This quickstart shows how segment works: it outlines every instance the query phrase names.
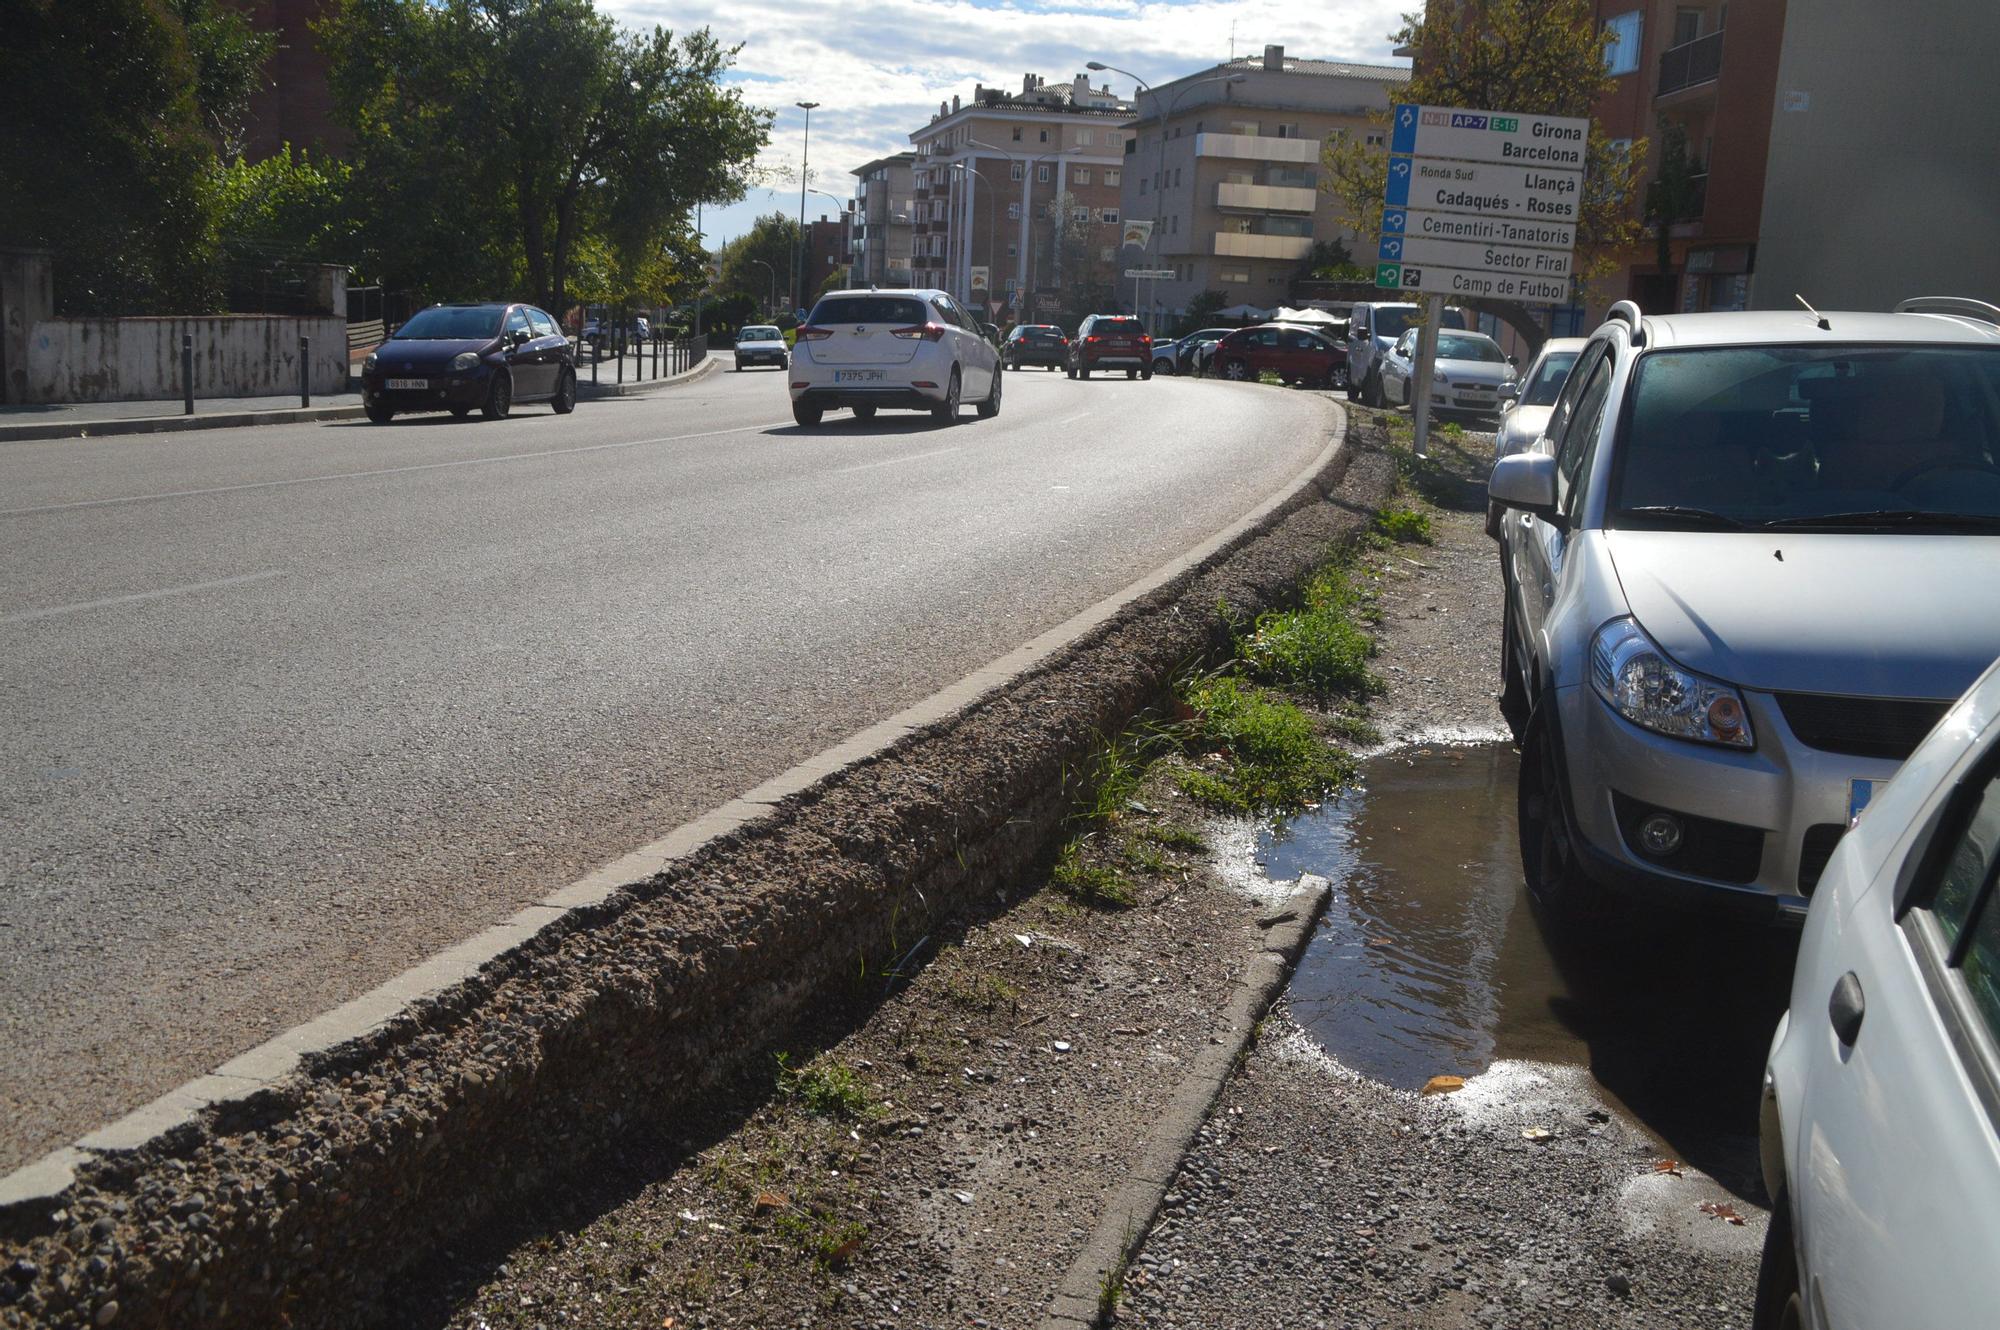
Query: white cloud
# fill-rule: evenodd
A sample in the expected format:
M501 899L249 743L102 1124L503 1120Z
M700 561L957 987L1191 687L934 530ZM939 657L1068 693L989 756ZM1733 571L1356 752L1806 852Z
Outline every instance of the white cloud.
M793 103L817 101L811 124L812 185L846 198L854 166L909 146L908 137L954 95L969 97L976 84L1017 90L1024 72L1066 82L1092 59L1120 66L1156 83L1227 59L1233 34L1239 57L1276 42L1298 58L1389 59L1389 35L1412 0L1018 0L685 0L597 0L601 9L632 25L686 31L706 26L723 42L742 45L732 76L752 103L778 110L764 164L796 170L803 144L804 115ZM744 232L759 213L799 208L796 177L790 185L755 191L743 202L704 215L704 231L713 243ZM833 213L833 203L808 195L807 216ZM1130 94L1130 80L1106 73L1117 91Z

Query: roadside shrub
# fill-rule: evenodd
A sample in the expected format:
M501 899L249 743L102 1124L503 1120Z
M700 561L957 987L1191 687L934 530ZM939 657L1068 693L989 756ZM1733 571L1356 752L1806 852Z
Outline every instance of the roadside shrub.
M1377 512L1374 521L1376 532L1402 543L1432 544L1434 540L1434 532L1430 515L1423 510L1397 505L1384 508Z
M1137 904L1137 895L1131 883L1113 869L1103 865L1087 863L1082 856L1078 841L1071 841L1062 848L1050 880L1079 904L1100 908L1124 909Z
M1379 686L1365 665L1374 652L1374 641L1357 623L1362 596L1348 577L1345 565L1335 562L1314 575L1303 588L1303 605L1298 609L1260 614L1251 633L1238 643L1238 656L1254 679L1279 687L1325 695L1336 693L1367 695Z
M781 1052L775 1055L778 1071L778 1089L781 1095L797 1103L814 1116L829 1118L850 1119L864 1116L871 1106L867 1089L853 1070L837 1062L814 1063L795 1069L789 1064L789 1055Z
M1300 806L1347 780L1352 764L1320 738L1310 717L1302 710L1232 676L1201 678L1188 686L1183 698L1195 715L1196 736L1203 748L1224 750L1229 760L1222 768L1197 767L1181 773L1181 788L1191 796L1234 812Z

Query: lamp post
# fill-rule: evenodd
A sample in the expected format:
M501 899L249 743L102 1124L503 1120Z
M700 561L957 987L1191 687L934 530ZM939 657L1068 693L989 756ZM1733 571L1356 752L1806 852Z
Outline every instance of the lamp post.
M749 262L765 267L770 279L769 295L767 300L766 317L770 318L775 317L774 309L775 303L775 268L767 262L759 259L749 258Z
M799 284L803 288L803 271L806 266L805 247L805 225L804 216L809 166L810 112L821 104L810 101L801 101L794 104L805 112L804 136L802 146L801 186L799 216L800 250L797 260L797 268L800 275ZM803 293L801 289L795 302L795 308L803 305Z
M822 190L810 189L807 192L834 203L841 217L846 218L853 215L847 201ZM813 287L804 294L816 296L818 288L809 277L802 285ZM806 252L808 259L806 266L810 267L809 260L813 252L808 238L802 235L802 239L807 239Z
M1214 76L1189 82L1177 89L1158 116L1160 141L1158 146L1155 197L1155 214L1152 237L1158 239L1163 254L1163 231L1164 221L1159 204L1159 197L1165 181L1164 163L1166 123L1182 95L1194 88L1208 84L1239 84L1247 81L1247 74L1238 73ZM1086 62L1086 69L1096 72L1115 72L1132 79L1137 87L1155 96L1156 107L1160 104L1160 97L1149 83L1129 71L1100 62ZM1154 335L1159 335L1157 304L1157 278L1151 286L1152 298L1149 308ZM1148 254L1153 252L1153 242L1149 237ZM1135 279L1135 305L1138 284Z
M1083 149L1079 146L1031 156L1019 156L1005 149L974 139L967 139L968 145L997 154L1013 163L1023 164L1022 191L1022 249L1017 275L1022 284L1025 322L1033 318L1033 294L1035 289L1034 232L1032 225L1032 180L1027 171L1028 166L1051 161L1059 157L1081 153Z
M989 227L986 248L988 283L986 299L991 302L993 286L994 237L997 230L997 222L995 210L995 197L998 191L990 178L967 162L954 161L947 164L948 168L967 172L985 182L988 190L988 201ZM965 297L970 304L970 280ZM990 309L982 312L990 314Z

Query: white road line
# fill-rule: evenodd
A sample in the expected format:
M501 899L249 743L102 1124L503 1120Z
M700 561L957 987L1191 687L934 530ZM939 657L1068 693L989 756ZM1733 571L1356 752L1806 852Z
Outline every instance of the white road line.
M962 450L958 445L926 452L853 465L835 469L832 474L843 474L950 454Z
M1062 426L1078 422L1087 419L1091 413L1087 412L1082 412L1063 419L1053 423L1057 426Z
M470 466L475 466L613 450L773 429L793 422L779 421L696 433L479 458L474 458L260 482L0 510L0 518L128 504L185 497L198 497Z
M258 572L206 582L147 592L129 594L90 601L0 615L0 624L10 624L38 620L101 608L149 601L258 582L285 575L287 570L266 570Z

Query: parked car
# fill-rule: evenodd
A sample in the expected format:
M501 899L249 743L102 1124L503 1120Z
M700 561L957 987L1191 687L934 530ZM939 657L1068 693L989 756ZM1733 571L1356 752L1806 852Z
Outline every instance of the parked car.
M1151 339L1138 319L1125 315L1091 315L1084 320L1069 348L1066 369L1067 377L1088 379L1093 371L1123 369L1128 379L1152 377Z
M948 293L933 289L869 290L836 291L822 296L796 334L790 378L794 418L801 427L817 427L826 409L850 408L861 421L871 419L879 408L920 409L947 423L956 419L962 400L974 400L980 418L996 416L1001 406L1002 376L998 350L985 337L969 314Z
M370 421L385 425L397 414L445 410L462 419L477 407L487 419L503 418L520 402L548 401L559 415L573 411L577 398L574 349L549 313L525 303L438 304L417 313L364 360L361 373L364 408Z
M1373 407L1384 406L1379 366L1391 348L1421 312L1421 306L1410 302L1363 302L1353 306L1350 313L1347 337L1347 394L1350 401L1358 399ZM1470 324L1463 310L1446 307L1439 328L1468 329Z
M1579 355L1536 448L1495 462L1488 493L1503 505L1502 709L1521 729L1519 840L1530 891L1550 910L1593 912L1618 893L1654 903L1733 904L1763 917L1798 918L1850 821L2000 649L2000 309L1936 298L1907 303L1895 313L1720 313L1644 318L1632 302L1619 302Z
M1205 335L1184 339L1177 351L1177 373L1205 377L1211 365L1214 350L1226 335L1226 331L1221 335Z
M1024 325L1015 326L1002 346L1002 357L1007 369L1017 370L1026 365L1037 365L1050 370L1062 369L1066 366L1070 339L1055 325Z
M1762 1173L1772 1205L1753 1311L1754 1330L1878 1326L1933 1330L1993 1323L2000 1296L2000 983L2000 666L1995 666L1956 704L1859 818L1829 862L1806 918L1793 975L1790 1009L1779 1021L1764 1075L1761 1121Z
M1003 341L1002 331L995 323L980 321L978 327L982 334L994 347L999 347Z
M1286 384L1303 383L1327 387L1336 386L1345 370L1346 352L1329 340L1305 328L1276 324L1265 324L1230 332L1218 342L1212 355L1209 372L1233 380L1254 380L1265 371L1276 372Z
M586 318L580 340L591 347L595 356L620 353L619 348L613 346L614 338L622 342L623 349L628 351L648 338L651 332L645 318L620 319L612 315L599 313L590 315Z
M1514 367L1497 342L1483 333L1439 330L1430 394L1433 411L1487 417L1498 414L1501 386L1513 378ZM1419 329L1406 329L1387 357L1381 358L1377 372L1382 397L1391 405L1408 406L1413 404Z
M1568 373L1586 342L1579 338L1552 338L1546 341L1525 375L1500 387L1500 418L1496 431L1495 459L1528 450L1541 437L1551 409L1567 379ZM1488 500L1487 534L1497 539L1500 534L1501 504Z
M773 365L784 371L790 363L789 348L780 329L772 325L751 325L741 329L737 335L734 348L735 370L740 371L747 365Z
M1169 341L1156 341L1152 348L1152 368L1155 373L1176 374L1184 373L1182 353L1203 340L1217 340L1234 330L1225 328L1211 328L1193 331Z

